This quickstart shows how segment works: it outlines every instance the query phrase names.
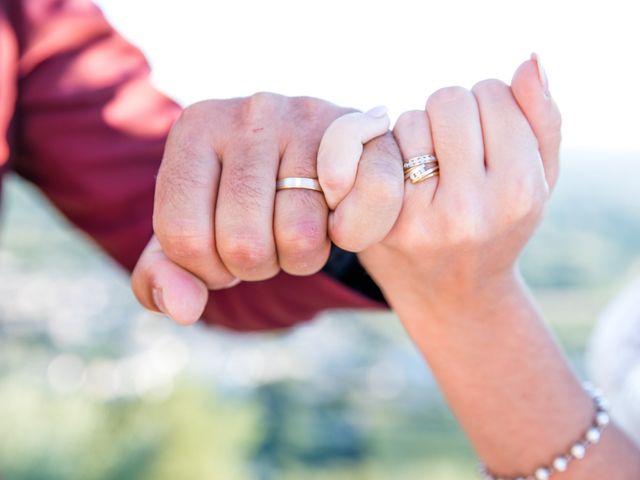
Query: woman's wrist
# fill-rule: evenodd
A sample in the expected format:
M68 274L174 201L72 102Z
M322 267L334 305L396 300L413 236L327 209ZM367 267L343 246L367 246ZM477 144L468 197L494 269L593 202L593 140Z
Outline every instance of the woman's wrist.
M524 303L536 308L516 267L496 274L484 276L476 282L462 283L432 281L428 283L417 281L407 283L399 288L394 287L383 289L388 301L404 323L417 324L427 323L474 322L480 321L486 323L495 320L501 321L505 316L506 311L515 308L521 309Z

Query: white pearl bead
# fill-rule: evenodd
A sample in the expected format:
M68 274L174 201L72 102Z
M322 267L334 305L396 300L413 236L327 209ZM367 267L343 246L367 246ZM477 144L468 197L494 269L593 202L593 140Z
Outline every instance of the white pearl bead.
M553 468L559 472L565 472L568 466L568 462L566 458L564 457L557 457L553 462Z
M596 443L600 440L600 436L601 436L600 432L597 428L593 427L587 431L586 436L587 440L592 443Z
M585 446L579 443L574 445L573 445L571 449L571 454L574 458L579 459L580 459L584 458L586 451Z
M601 427L603 427L609 424L610 422L610 417L608 413L603 411L599 412L596 416L596 424Z
M609 402L603 397L595 397L595 402L598 407L603 410L608 411L610 408Z
M534 476L535 476L536 480L548 480L550 476L550 470L544 467L542 467L537 469Z

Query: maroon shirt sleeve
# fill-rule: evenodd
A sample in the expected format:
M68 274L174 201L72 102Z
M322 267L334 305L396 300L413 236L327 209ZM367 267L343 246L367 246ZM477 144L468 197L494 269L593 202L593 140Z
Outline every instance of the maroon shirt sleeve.
M153 88L149 79L149 68L143 56L112 29L97 8L86 0L24 0L20 10L14 13L20 46L18 105L15 120L17 143L13 156L15 170L38 186L53 203L76 225L88 234L125 268L132 269L152 233L151 220L155 179L167 133L181 110L178 106ZM256 330L286 327L312 317L325 308L372 307L380 306L323 274L305 278L281 274L270 280L257 283L243 283L233 289L212 293L205 314L206 321L240 330Z

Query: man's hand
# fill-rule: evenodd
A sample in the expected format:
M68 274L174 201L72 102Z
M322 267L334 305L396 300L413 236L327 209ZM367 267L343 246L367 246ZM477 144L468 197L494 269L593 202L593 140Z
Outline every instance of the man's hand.
M200 318L208 297L208 290L228 288L242 281L259 281L273 277L281 270L294 275L310 275L320 270L327 261L330 249L327 227L329 210L322 193L308 190L284 190L276 192L275 179L289 177L317 177L316 164L319 145L326 128L337 118L352 111L309 97L290 98L268 93L260 93L247 98L201 102L186 109L171 131L157 181L153 222L155 235L140 259L132 278L134 292L143 305L150 309L164 312L180 323L191 323ZM393 221L400 210L403 190L399 153L391 134L372 141L357 176L367 179L353 186L364 198L373 199L362 210L362 221L376 216L376 197L386 210L395 210ZM382 132L387 131L390 122L386 112L375 109L369 114L369 122Z

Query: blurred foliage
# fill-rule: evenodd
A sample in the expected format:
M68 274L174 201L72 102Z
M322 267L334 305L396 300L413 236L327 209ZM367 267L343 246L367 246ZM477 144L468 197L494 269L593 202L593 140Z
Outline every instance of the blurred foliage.
M142 313L129 293L126 277L88 243L81 240L35 193L14 178L7 185L5 228L0 259L0 476L5 480L214 479L294 480L389 479L463 480L475 478L473 453L420 359L391 315L338 314L325 317L285 335L234 335L202 328L178 329L162 318ZM636 186L640 168L637 157L619 156L607 163L606 177L599 166L604 156L576 154L569 159L545 221L522 259L524 274L534 286L543 308L579 371L585 342L597 313L627 277L639 271L640 201ZM63 364L79 364L77 377L60 376L55 367L62 357ZM109 375L120 375L117 389L111 378L96 386L91 378L106 369ZM183 367L169 368L181 359L181 347L190 354ZM148 376L161 367L171 372L161 377Z
M640 155L592 153L569 153L563 172L544 222L523 255L522 266L525 276L534 287L552 289L566 289L584 287L600 287L618 283L624 278L640 259L640 193L637 188L640 175Z
M103 403L82 395L57 395L21 380L8 377L0 385L0 432L0 459L4 478L37 480L102 479L120 480L134 478L171 479L179 478L208 479L242 479L248 477L244 465L244 444L256 427L251 406L218 401L215 394L198 386L183 384L166 400L126 400Z

